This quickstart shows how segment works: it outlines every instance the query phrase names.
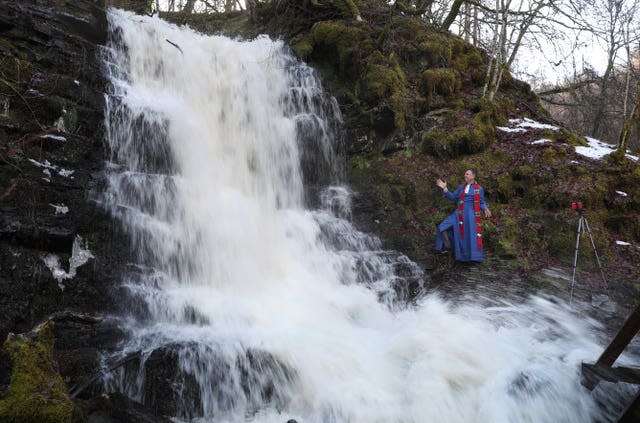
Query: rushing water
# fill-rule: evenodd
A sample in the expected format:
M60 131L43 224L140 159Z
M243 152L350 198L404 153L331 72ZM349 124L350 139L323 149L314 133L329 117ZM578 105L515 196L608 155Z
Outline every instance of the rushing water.
M284 422L292 418L302 422L587 422L600 418L598 408L579 382L579 361L592 360L601 350L592 340L595 323L575 316L568 308L543 297L491 306L449 304L432 293L408 302L408 285L421 286L421 270L401 254L382 250L378 239L355 230L349 222L351 193L344 183L340 164L337 104L325 95L314 71L290 57L282 44L263 37L249 42L206 36L150 18L113 10L110 14L111 41L104 52L112 88L107 100L107 137L112 153L108 169L110 186L103 201L130 234L138 254L124 283L132 302L128 325L131 336L117 357L138 356L134 366L121 366L105 374L105 388L120 391L156 409L147 364L154 351L164 351L170 381L165 381L176 403L173 414L180 421L227 421Z

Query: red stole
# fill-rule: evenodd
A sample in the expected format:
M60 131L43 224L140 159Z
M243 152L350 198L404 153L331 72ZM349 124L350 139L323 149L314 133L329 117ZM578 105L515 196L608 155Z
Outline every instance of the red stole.
M475 214L477 238L477 245L479 250L482 251L482 242L481 225L480 227L481 219L480 196L480 185L474 182L473 188L474 210ZM465 189L462 189L460 195L458 206L458 217L459 223L460 237L463 238L464 234L464 203Z

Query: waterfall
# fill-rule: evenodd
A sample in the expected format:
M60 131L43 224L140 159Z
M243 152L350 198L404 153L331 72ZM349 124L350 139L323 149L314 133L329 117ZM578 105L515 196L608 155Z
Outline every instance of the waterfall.
M336 102L326 95L314 71L289 55L283 43L262 37L246 42L204 35L152 18L115 10L108 13L112 39L105 48L104 62L111 85L106 102L106 135L112 156L107 164L108 186L102 202L126 229L137 252L122 283L127 295L122 300L129 312L124 321L130 335L120 352L104 360L133 359L104 375L105 389L120 392L178 421L214 422L367 422L586 422L598 417L598 408L579 382L579 362L595 357L600 349L591 339L596 324L548 298L535 297L519 304L495 301L490 307L464 303L455 307L434 294L411 296L423 286L421 269L401 254L383 250L379 239L356 230L349 221L351 192L345 184L338 130L340 117Z

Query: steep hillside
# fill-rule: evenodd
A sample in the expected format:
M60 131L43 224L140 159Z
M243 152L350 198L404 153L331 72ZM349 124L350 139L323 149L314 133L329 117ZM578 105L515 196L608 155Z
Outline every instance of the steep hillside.
M554 265L572 267L578 216L571 208L572 201L583 201L607 277L624 289L620 296L637 295L638 261L640 254L640 167L636 160L612 155L596 160L576 153L575 146L588 146L585 137L571 132L549 117L528 85L506 74L493 103L482 98L488 60L487 55L455 36L431 28L411 14L377 0L354 1L362 20L356 20L354 10L338 0L319 2L283 1L259 5L252 22L247 14L236 13L214 17L171 15L165 17L204 31L251 37L264 33L284 38L298 56L319 70L330 92L337 98L343 114L348 158L348 179L356 194L354 218L360 227L378 234L393 248L397 248L430 269L434 225L452 211L453 205L445 201L433 181L442 176L453 185L461 183L464 169L476 167L495 216L484 223L488 256L504 260L517 270L526 273ZM587 238L581 244L578 270L586 271L582 278L600 277ZM510 132L496 128L516 125L508 120L527 118L546 125Z

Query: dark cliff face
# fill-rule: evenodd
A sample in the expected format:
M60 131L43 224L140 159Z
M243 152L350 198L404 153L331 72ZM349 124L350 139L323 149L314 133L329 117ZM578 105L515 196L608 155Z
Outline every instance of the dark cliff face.
M107 31L104 7L96 1L57 2L56 1L2 1L0 11L0 200L0 337L3 342L9 332L26 332L52 314L63 310L103 315L117 309L120 301L115 287L129 255L129 242L115 221L103 211L97 201L104 186L103 167L108 154L104 144L103 132L105 80L102 73L98 47L106 41ZM100 329L110 325L62 317L56 327L56 355L68 381L86 376L80 372L91 372L99 349L109 349L118 339L117 331ZM94 256L77 268L75 276L69 278L55 277L50 267L55 254L61 271L71 273L69 261L74 243L79 236L83 241L77 244ZM8 383L9 362L4 354L0 359L0 392Z

